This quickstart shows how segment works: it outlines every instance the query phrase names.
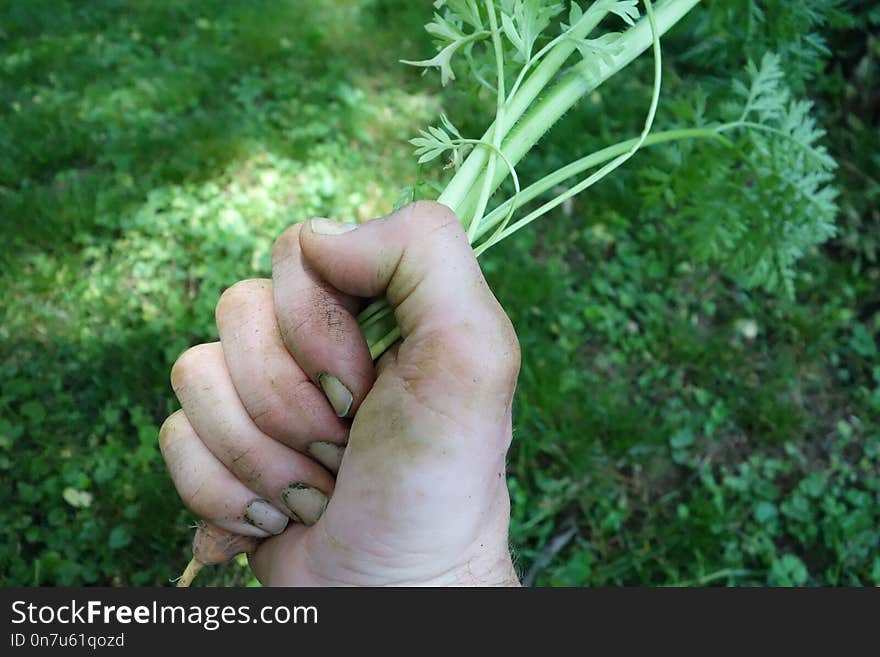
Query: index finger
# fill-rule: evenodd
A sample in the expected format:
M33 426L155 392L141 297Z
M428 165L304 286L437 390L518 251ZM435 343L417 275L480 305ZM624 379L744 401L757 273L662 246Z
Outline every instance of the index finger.
M372 386L375 376L372 358L355 316L362 301L334 288L322 279L302 256L299 237L302 225L295 225L284 232L277 240L273 252L272 276L276 315L284 343L298 364L314 382L320 386L339 417L352 417Z

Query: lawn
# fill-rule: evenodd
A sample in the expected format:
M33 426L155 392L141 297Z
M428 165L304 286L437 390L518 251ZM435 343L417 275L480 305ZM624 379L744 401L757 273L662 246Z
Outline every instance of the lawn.
M177 406L167 380L172 362L189 344L216 339L212 310L222 290L241 278L268 275L272 241L284 227L315 215L364 221L390 211L408 186L429 197L440 168L417 165L407 141L445 110L470 134L495 110L492 96L457 84L442 91L436 75L397 63L429 55L432 43L421 27L430 18L431 4L386 0L267 1L13 0L0 6L0 470L0 584L9 585L151 585L167 583L187 563L193 517L180 506L157 447L158 425ZM647 149L586 194L489 252L481 264L516 328L523 352L508 473L513 506L511 542L520 574L536 585L880 585L880 96L880 11L865 3L812 0L802 14L785 1L719 0L699 9L664 40L664 86L657 126L674 125L702 94L711 99L766 49L781 53L793 92L813 100L827 147L838 163L837 235L798 260L791 294L746 287L719 262L694 250L693 226L672 219L670 194L702 179L700 149L686 145ZM517 170L524 179L638 131L650 93L651 63L642 60L579 103ZM199 576L203 584L253 584L244 560Z

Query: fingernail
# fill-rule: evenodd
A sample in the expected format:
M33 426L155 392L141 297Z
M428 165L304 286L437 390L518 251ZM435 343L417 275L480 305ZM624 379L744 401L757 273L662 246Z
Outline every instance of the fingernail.
M327 496L320 491L308 485L298 483L287 486L282 492L282 497L291 512L305 525L312 525L321 517L328 502Z
M335 377L326 372L318 375L318 380L327 398L330 402L338 417L345 417L350 411L353 401L352 393Z
M288 517L280 511L272 506L267 500L257 499L250 502L246 508L245 519L255 526L273 535L280 534L286 527L288 523Z
M338 472L344 452L344 447L333 443L317 441L310 444L307 449L308 454L335 474Z
M319 218L309 219L309 224L310 230L314 233L322 235L336 235L345 233L354 230L358 224L334 221L327 219Z

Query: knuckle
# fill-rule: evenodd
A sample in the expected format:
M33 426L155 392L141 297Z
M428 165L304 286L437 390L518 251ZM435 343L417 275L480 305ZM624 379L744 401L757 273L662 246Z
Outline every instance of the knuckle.
M515 386L521 363L521 350L514 326L498 301L486 287L487 293L485 303L475 317L480 327L479 351L483 357L481 365L489 376L500 385Z
M206 343L190 347L179 356L172 367L170 376L172 388L176 391L187 386L188 382L198 377L198 373L215 360L218 354L219 343Z
M518 341L510 321L502 314L496 321L489 319L483 321L461 320L433 332L424 349L425 358L434 360L434 352L442 353L443 368L461 382L494 392L505 393L513 391L520 366L520 351Z
M418 222L421 229L423 229L427 226L428 229L441 228L450 225L460 225L460 221L456 215L449 207L436 201L420 200L409 204L405 208L404 217L407 221Z
M519 370L521 362L521 356L518 339L512 325L509 320L501 323L495 345L491 371L495 379L501 383L512 387L516 385L516 380L519 375Z
M294 224L283 231L274 242L272 253L272 261L273 263L291 256L294 251L299 249L299 235L303 224Z
M498 347L497 352L501 361L505 362L506 369L505 374L507 378L511 378L515 380L518 376L521 365L521 350L519 342L514 326L506 314L502 313L498 328Z
M492 386L503 390L512 389L515 384L519 372L521 355L518 340L511 322L504 313L499 310L492 320L487 321L482 330L477 367L483 379Z
M173 442L176 436L180 435L182 429L187 420L181 408L168 416L164 421L159 430L158 437L160 448L163 451Z
M481 359L479 366L480 375L484 381L500 391L512 390L515 384L519 369L518 357L514 357L511 351L505 352L496 352Z
M230 313L240 311L256 301L260 300L268 289L272 282L267 279L244 279L233 284L222 293L215 308L215 315L218 320Z

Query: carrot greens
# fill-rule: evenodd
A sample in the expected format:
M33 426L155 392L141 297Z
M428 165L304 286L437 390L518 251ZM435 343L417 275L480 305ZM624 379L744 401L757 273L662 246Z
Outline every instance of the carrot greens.
M584 7L573 1L569 6L550 0L437 0L433 19L425 28L439 47L435 57L405 63L439 71L443 86L456 81L463 70L494 96L494 119L479 138L465 138L446 115L411 140L421 164L445 157L454 171L436 200L450 207L462 221L477 256L608 176L645 146L684 140L708 140L718 147L717 164L704 180L695 180L673 210L680 215L712 212L714 222L705 228L702 249L728 255L729 270L745 285L792 291L793 262L807 249L833 235L836 209L831 181L836 164L819 141L823 134L809 114L810 103L791 100L777 56L768 52L758 65L749 63L746 79L731 82L740 102L713 121L698 111L698 124L652 132L660 98L662 71L660 38L694 8L700 0L597 0ZM650 48L654 62L654 82L644 125L638 135L579 158L523 187L515 167L540 139L577 102ZM358 317L374 358L400 337L390 308L380 299ZM655 171L645 199L673 193L668 171ZM514 193L502 199L499 189L510 176ZM614 20L624 31L596 32ZM552 191L555 195L532 208L531 203Z

